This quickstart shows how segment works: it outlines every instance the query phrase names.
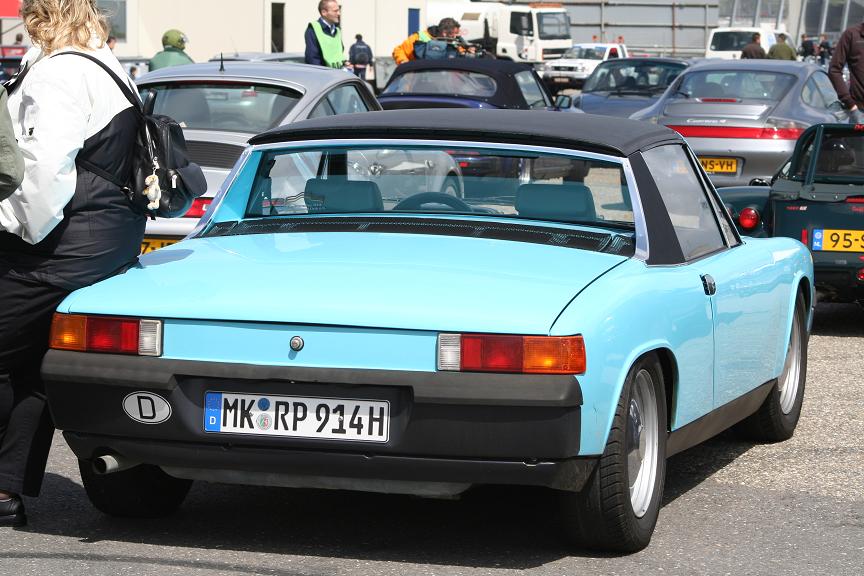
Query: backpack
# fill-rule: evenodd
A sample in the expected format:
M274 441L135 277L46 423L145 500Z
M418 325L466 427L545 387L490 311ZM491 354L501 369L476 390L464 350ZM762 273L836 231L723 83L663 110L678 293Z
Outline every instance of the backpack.
M356 64L363 65L367 65L371 62L371 57L369 48L365 46L358 46L354 59Z
M459 55L458 51L447 42L442 40L433 39L427 42L416 41L414 45L414 51L416 59L425 59L436 60L454 58Z
M133 92L132 88L109 67L97 58L81 52L64 52L51 56L75 55L93 61L110 75L139 116L140 128L132 161L131 178L126 182L83 159L76 159L76 164L118 186L124 193L135 211L153 218L158 217L171 218L182 217L190 208L194 199L207 192L207 184L200 166L190 161L182 128L175 120L167 116L147 113L139 97Z

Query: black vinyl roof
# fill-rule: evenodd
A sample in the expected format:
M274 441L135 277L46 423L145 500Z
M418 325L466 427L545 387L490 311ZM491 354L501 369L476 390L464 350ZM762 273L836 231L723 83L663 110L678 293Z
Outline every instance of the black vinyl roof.
M684 142L673 130L651 123L586 114L544 111L467 109L419 109L415 110L397 110L340 115L302 121L274 129L252 138L250 144L259 144L313 140L368 138L380 139L399 138L422 140L448 140L524 144L592 151L620 156L626 156L661 144Z
M528 104L515 79L515 74L526 71L532 73L532 65L505 60L472 58L453 58L437 60L422 59L405 62L396 68L381 95L388 100L394 101L403 95L426 95L438 98L462 98L487 102L499 108L528 109ZM398 78L407 74L443 70L469 72L482 74L492 78L495 83L495 93L487 96L479 96L474 94L430 92L419 89L413 89L406 92L388 92L388 90Z

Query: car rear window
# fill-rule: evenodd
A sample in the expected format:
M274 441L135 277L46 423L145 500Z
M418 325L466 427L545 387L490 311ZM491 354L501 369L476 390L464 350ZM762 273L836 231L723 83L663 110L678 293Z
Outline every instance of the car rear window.
M623 91L628 90L652 92L659 92L663 90L687 67L683 64L670 62L608 61L599 65L595 71L586 81L582 91L586 92L605 91Z
M724 31L722 32L716 32L712 35L710 49L714 51L739 51L752 41L753 31Z
M493 78L487 75L475 72L458 70L428 70L407 72L397 77L384 89L383 94L424 94L461 95L479 97L490 97L494 95L498 86Z
M421 212L425 214L466 214L632 228L634 219L629 191L621 164L611 161L575 156L478 148L395 146L385 147L323 148L263 152L246 211L247 218L317 214L356 214Z
M147 86L142 89L142 97L147 98L149 93L155 93L154 113L170 116L187 128L252 133L259 133L279 125L281 121L293 108L302 96L299 92L279 87L246 83L171 83Z
M564 53L563 59L576 59L599 60L603 60L606 52L606 46L590 46L588 47L576 46Z
M788 93L796 81L796 77L790 74L764 71L744 70L725 70L721 71L699 71L686 74L678 88L676 97L707 98L751 99L779 101Z

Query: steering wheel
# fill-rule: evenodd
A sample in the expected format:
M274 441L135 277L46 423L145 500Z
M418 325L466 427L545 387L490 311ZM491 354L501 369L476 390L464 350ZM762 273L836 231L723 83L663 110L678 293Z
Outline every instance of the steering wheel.
M404 210L419 210L425 204L443 204L456 211L474 212L471 206L455 196L438 192L426 192L413 195L406 198L397 203L392 209L393 211Z

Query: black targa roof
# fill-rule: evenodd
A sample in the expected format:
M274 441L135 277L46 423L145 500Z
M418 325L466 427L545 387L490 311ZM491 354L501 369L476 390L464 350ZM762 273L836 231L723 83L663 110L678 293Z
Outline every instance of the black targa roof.
M652 123L585 114L539 111L467 109L418 109L414 110L397 110L339 115L297 122L271 130L252 138L250 144L258 144L318 140L367 138L380 139L456 140L463 141L524 144L592 151L619 156L626 156L662 144L683 142L682 138L672 130Z
M529 64L497 59L458 58L437 60L415 60L404 63L398 66L388 82L388 87L400 76L412 72L436 70L457 70L484 74L494 79L496 83L496 93L490 96L480 96L460 93L448 94L436 92L430 94L418 91L386 93L387 87L382 95L390 98L401 94L408 95L426 95L438 97L445 97L450 96L483 101L502 108L512 108L527 109L528 105L514 77L519 72L532 71L533 67Z

